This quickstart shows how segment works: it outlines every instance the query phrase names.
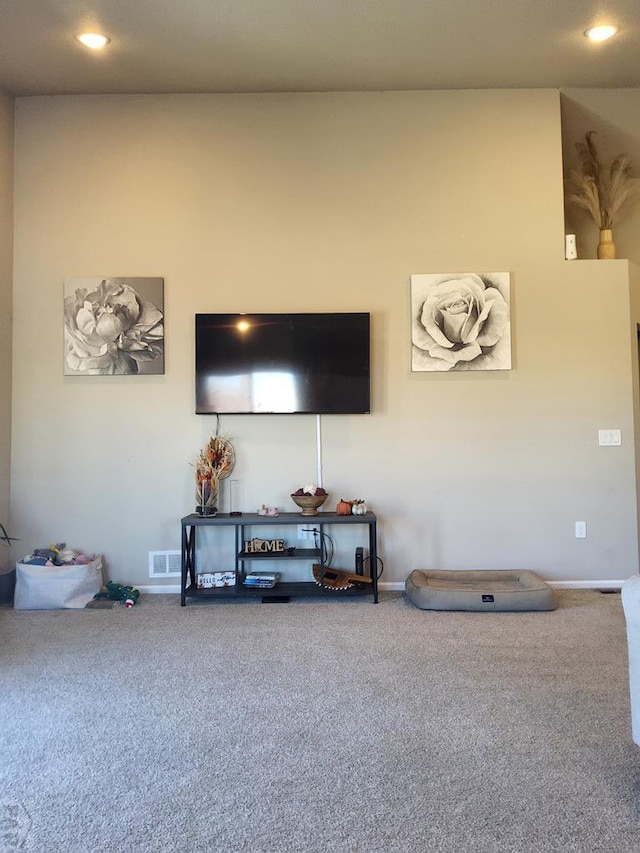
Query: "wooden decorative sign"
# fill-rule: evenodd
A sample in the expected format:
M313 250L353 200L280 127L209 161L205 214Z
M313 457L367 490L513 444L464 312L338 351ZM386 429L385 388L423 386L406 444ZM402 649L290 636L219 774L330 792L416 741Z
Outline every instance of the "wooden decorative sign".
M244 553L262 553L271 552L278 553L284 551L284 540L280 539L265 540L258 538L252 538L254 539L244 541Z

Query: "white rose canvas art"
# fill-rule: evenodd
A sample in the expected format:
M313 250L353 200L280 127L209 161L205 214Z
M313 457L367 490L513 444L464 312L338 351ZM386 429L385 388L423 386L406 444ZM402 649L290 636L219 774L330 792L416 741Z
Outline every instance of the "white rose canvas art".
M419 274L411 276L412 371L511 370L510 287L510 274L506 272L492 273L461 273Z
M66 279L64 283L64 375L109 375L164 374L164 279L157 277L136 277L124 278L87 277Z

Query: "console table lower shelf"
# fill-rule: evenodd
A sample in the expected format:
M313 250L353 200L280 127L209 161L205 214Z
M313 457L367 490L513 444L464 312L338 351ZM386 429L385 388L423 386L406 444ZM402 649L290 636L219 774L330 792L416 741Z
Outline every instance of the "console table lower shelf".
M191 586L187 587L185 593L186 597L209 599L222 599L259 598L265 603L283 601L288 601L292 598L297 597L319 596L331 598L353 597L367 595L371 596L372 592L370 587L351 587L342 590L326 589L314 583L301 581L302 582L281 582L272 587L247 586L240 584L236 586L201 589Z
M314 596L334 598L371 596L376 604L378 600L377 567L377 518L371 511L361 516L340 516L335 513L324 512L303 520L299 513L285 513L273 518L249 514L238 516L220 514L211 517L192 514L181 519L182 530L181 606L185 606L187 598L211 600L229 600L245 598L259 598L263 602L285 602L295 597ZM368 533L368 559L359 571L360 581L357 574L352 574L346 589L321 585L314 580L304 581L280 581L273 586L247 585L243 583L248 572L244 564L255 562L276 561L308 561L313 564L313 573L321 582L337 571L329 566L324 545L326 526L365 525ZM234 528L235 551L234 568L235 584L228 586L199 586L196 582L196 530L201 527L226 527ZM251 535L253 527L297 525L306 524L318 530L317 548L290 547L281 553L248 553L242 546Z

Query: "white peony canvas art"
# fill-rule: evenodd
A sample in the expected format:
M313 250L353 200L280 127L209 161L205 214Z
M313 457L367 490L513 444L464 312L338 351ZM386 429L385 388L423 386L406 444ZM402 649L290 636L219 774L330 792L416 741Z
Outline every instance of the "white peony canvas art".
M418 274L411 276L412 371L511 370L510 274L506 272L492 273L464 273Z
M65 279L64 287L64 375L111 375L164 374L164 314L163 279L156 277L113 278L88 277Z

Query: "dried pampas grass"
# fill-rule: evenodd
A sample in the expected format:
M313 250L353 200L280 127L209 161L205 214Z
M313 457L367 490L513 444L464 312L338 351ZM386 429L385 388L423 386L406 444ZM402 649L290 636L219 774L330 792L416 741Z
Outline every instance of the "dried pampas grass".
M592 136L596 131L589 131L585 136L585 142L575 143L580 159L580 169L571 171L571 191L568 195L568 201L588 212L600 230L611 229L621 209L627 202L631 201L636 189L635 179L631 176L631 159L625 154L617 156L611 163L608 169L601 164Z

